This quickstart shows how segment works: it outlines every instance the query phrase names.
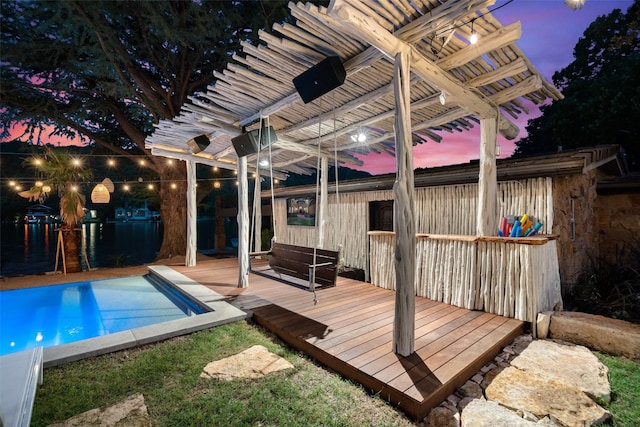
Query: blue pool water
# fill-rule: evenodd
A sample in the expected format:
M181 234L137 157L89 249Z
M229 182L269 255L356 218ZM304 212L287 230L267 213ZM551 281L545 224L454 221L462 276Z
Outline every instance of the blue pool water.
M159 323L203 313L205 310L189 300L172 287L146 275L103 280L4 291L0 291L0 356L38 346L49 347Z

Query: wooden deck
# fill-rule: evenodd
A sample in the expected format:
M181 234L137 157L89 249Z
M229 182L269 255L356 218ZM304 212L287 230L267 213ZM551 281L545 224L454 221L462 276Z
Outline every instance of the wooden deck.
M524 329L524 322L487 313L464 309L416 297L415 334L415 353L408 357L398 356L391 351L395 296L393 291L384 290L365 283L340 277L336 287L317 291L319 302L314 306L314 294L252 273L249 278L249 288L237 289L238 269L236 258L201 262L195 267L173 267L178 271L225 296L239 308L252 311L254 320L275 333L284 341L314 358L322 364L396 405L414 419L419 420L491 360Z

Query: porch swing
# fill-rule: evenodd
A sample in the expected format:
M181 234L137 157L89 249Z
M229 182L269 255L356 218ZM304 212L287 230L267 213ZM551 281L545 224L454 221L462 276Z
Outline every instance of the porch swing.
M335 251L313 247L313 248L276 242L277 238L274 226L274 235L271 242L271 248L266 251L249 252L249 271L260 276L267 277L285 284L310 291L314 293L314 305L319 302L315 290L336 286L339 267L341 263L341 250ZM275 212L273 180L272 154L270 141L268 141L269 157L272 217L275 221ZM252 261L255 257L269 256L268 264L254 267ZM261 141L263 125L261 116L259 139ZM318 196L319 179L317 176L316 183L316 201ZM260 161L260 151L256 159L256 170ZM252 227L255 222L255 201L254 203ZM318 236L318 226L316 222L316 236ZM255 192L259 191L258 183ZM336 182L338 177L336 167ZM316 170L320 169L318 164Z

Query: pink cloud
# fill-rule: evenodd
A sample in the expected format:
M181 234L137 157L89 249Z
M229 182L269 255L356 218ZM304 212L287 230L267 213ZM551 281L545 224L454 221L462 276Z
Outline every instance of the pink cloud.
M35 144L39 143L43 145L49 143L58 146L72 146L70 145L78 146L85 145L82 140L78 137L72 139L65 136L55 135L51 135L54 130L54 126L44 126L42 130L37 131L31 138L31 142ZM30 136L25 133L26 129L26 125L19 123L14 123L9 130L9 137L0 140L0 143L18 139L25 142L29 140Z

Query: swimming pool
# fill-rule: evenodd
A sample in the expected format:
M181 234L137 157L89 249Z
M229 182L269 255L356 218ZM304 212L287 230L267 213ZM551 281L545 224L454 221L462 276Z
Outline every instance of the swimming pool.
M2 291L0 293L0 356L38 346L46 348L174 320L194 316L211 310L186 297L173 287L149 275L144 275L94 281Z

